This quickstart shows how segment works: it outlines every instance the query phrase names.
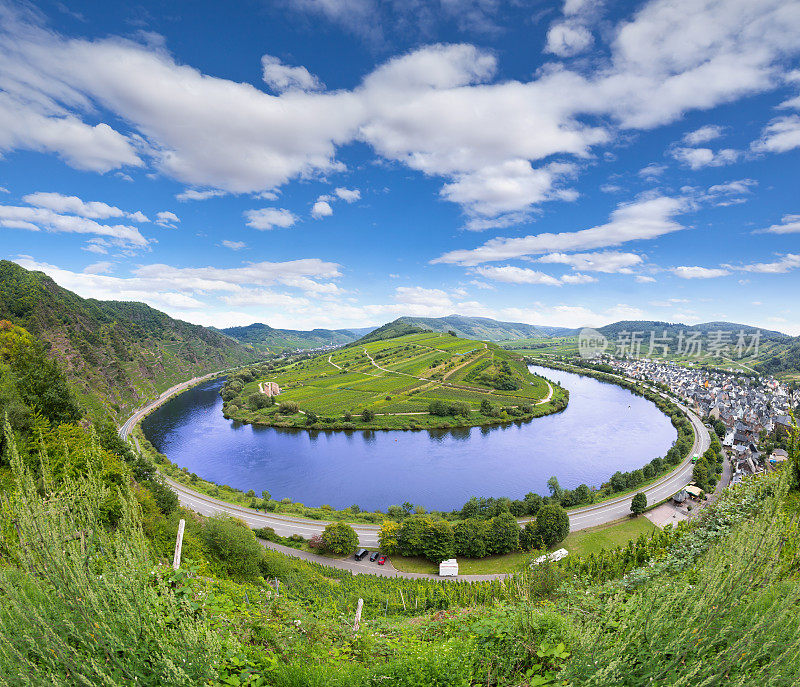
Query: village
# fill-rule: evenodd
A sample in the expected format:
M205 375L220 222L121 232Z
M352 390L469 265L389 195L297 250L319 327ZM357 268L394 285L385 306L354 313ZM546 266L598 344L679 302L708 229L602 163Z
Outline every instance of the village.
M664 386L716 429L721 436L721 441L730 462L732 472L731 483L736 483L747 475L757 474L773 468L787 460L788 454L784 448L777 446L791 432L792 422L789 412L800 404L800 391L791 385L769 377L754 377L695 366L643 358L631 360L610 358L605 361L618 372L630 378Z

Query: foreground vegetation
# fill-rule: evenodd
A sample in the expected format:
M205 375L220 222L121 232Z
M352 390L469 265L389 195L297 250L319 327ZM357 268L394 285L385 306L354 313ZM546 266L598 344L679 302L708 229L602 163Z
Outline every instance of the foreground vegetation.
M222 391L225 416L244 422L284 427L301 427L317 429L406 429L445 428L525 420L561 410L568 404L566 391L529 372L520 358L491 344L458 338L453 335L424 332L364 343L310 358L275 362L240 371L230 377ZM261 384L270 382L277 384L281 390L277 398L263 393Z

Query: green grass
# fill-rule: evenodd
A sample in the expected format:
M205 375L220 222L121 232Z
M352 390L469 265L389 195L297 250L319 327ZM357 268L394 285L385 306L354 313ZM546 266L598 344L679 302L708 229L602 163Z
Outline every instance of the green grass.
M623 546L629 541L637 538L642 534L653 532L657 529L646 517L641 516L570 533L564 542L553 548L566 548L573 557L584 557L602 550ZM458 558L460 575L484 575L516 572L531 558L531 554L526 552L516 552L507 554L476 559ZM438 573L438 566L424 558L395 556L390 559L395 568L404 572L434 574Z

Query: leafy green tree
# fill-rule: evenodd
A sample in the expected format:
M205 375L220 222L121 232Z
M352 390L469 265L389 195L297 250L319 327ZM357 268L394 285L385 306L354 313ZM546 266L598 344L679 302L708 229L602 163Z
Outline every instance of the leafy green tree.
M520 528L516 520L510 512L504 512L492 519L490 523L490 529L488 545L489 552L495 554L502 554L517 550L519 548Z
M427 559L437 563L453 557L455 550L453 529L449 522L442 520L429 520L425 525L422 537L422 550L423 554Z
M645 494L640 492L635 495L632 500L631 507L631 512L635 515L640 515L646 510L647 506L647 498Z
M447 416L449 413L448 405L442 401L438 400L434 400L428 404L428 411L430 415L441 417Z
M328 524L322 534L322 542L325 549L333 553L341 555L346 555L352 553L358 545L358 536L352 527L346 523L342 521Z
M423 555L424 548L423 543L426 524L431 518L419 515L410 515L403 521L399 538L399 544L402 555L407 556Z
M380 550L387 555L394 555L400 553L400 548L399 539L402 527L398 522L388 520L383 522L378 534Z
M548 480L547 485L550 491L552 498L560 502L563 497L563 491L556 476L553 476Z
M709 472L708 465L705 458L701 457L694 465L692 475L695 482L702 490L707 490L709 478Z
M541 544L545 548L549 548L555 544L564 540L569 532L569 517L565 510L559 505L550 503L543 506L539 511L536 518L536 535Z
M374 411L366 407L361 414L361 418L363 422L371 422L375 419L375 415Z
M521 530L520 535L520 548L524 551L529 551L537 547L538 541L536 526L536 521L528 521Z
M470 558L481 558L487 555L487 540L490 535L489 530L489 524L487 521L474 518L468 518L457 523L453 526L455 553L456 555Z
M259 575L259 564L262 554L262 548L251 529L243 522L231 516L223 514L217 514L206 521L203 532L206 547L211 557L215 559L223 571L233 579L251 579Z
M266 490L262 490L261 494L264 501L269 501L271 498L271 494L268 490L264 489Z

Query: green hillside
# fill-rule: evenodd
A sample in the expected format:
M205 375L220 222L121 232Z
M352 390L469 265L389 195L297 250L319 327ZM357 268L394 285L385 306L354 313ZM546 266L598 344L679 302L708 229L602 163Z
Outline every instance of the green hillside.
M231 327L220 330L225 334L260 351L269 351L300 350L318 348L328 346L341 346L352 342L371 331L371 327L352 330L344 329L337 330L317 329L307 331L299 330L277 329L261 323L255 323L247 326Z
M116 419L124 418L132 410L176 383L193 377L258 359L258 355L251 349L216 331L174 319L142 303L85 299L59 286L45 274L26 270L11 261L0 261L0 320L7 320L26 329L46 346L49 357L59 362L76 396L96 415L108 412Z
M312 358L266 364L231 376L222 391L225 415L241 421L281 426L300 426L382 428L467 426L541 415L561 409L566 405L566 392L529 373L521 358L492 344L430 332L423 332L351 346ZM261 392L263 382L272 382L280 386L280 394L273 398Z
M528 324L498 321L488 318L453 315L439 318L401 317L389 324L404 325L415 327L437 332L445 332L454 331L459 337L490 341L497 341L520 338L559 336L568 334L574 331L562 327L538 326Z

